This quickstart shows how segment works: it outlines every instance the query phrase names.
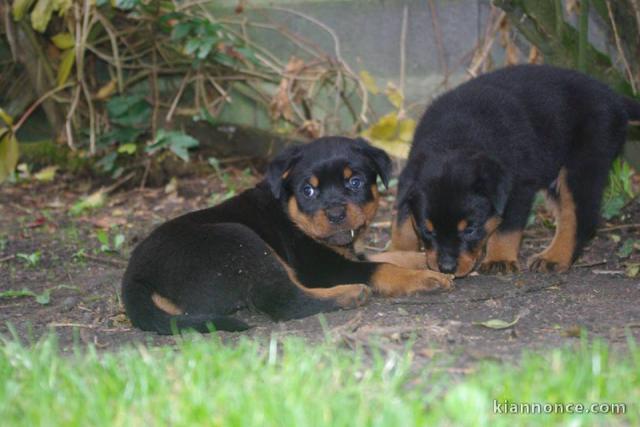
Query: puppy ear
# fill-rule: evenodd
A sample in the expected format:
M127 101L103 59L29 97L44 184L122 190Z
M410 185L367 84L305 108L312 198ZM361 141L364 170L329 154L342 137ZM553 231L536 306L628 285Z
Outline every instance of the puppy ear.
M290 170L301 158L300 146L289 146L279 153L270 163L267 168L265 178L276 200L280 198L283 182L288 176Z
M490 200L494 209L498 215L502 216L506 207L511 189L512 185L510 177L503 166L496 160L483 154L482 156L477 158L478 172L479 179L478 181L479 191L487 196Z
M391 174L392 165L389 157L385 151L371 145L369 142L362 138L357 138L356 141L361 144L360 149L372 162L377 173L380 177L385 187L388 188L389 179Z

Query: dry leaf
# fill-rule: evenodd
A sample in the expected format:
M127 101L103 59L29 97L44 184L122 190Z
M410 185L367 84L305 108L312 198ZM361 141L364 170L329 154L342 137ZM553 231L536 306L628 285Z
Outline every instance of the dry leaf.
M483 326L492 329L505 329L514 326L519 320L519 315L511 322L507 322L503 320L499 319L492 319L482 322L473 322L474 325Z
M361 70L359 74L360 78L368 92L376 96L380 91L376 83L375 79L369 72L365 70Z

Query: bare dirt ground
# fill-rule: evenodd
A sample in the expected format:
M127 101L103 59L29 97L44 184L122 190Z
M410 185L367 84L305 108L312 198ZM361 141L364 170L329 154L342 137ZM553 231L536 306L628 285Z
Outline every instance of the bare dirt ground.
M628 207L620 220L602 225L601 231L569 274L534 274L527 272L511 276L476 276L457 280L453 292L388 299L377 297L361 309L329 313L300 320L276 323L257 313L243 312L236 314L255 326L243 334L219 333L223 340L232 342L242 336L267 338L273 334L301 336L311 341L320 341L328 335L342 344L366 343L374 337L385 346L400 349L412 338L415 357L429 359L439 353L458 355L460 360L472 361L490 358L509 359L520 354L522 349L540 349L575 342L582 329L623 349L629 333L640 342L640 277L631 278L624 273L627 267L640 262L640 254L637 249L628 256L620 250L628 238L639 238L640 204L636 201ZM115 190L102 207L78 216L69 215L68 210L80 197L96 189L96 185L60 179L54 184L33 182L0 186L0 336L15 334L25 340L36 339L49 331L56 333L63 348L70 349L74 343L91 343L100 349L112 349L127 343L173 344L175 339L133 329L124 315L119 297L120 282L130 250L155 226L173 216L214 203L219 195L251 186L257 179L241 170L230 169L222 180L215 176L183 179L171 188ZM536 216L535 224L528 228L520 264L550 241L552 231L541 224L548 223L548 216L542 209ZM387 240L393 193L390 189L382 202L378 220L369 232L368 244L372 250L383 248ZM116 252L103 251L96 235L102 229L108 232L113 247L116 234L124 234L124 245ZM497 330L477 325L490 319L517 321L513 327ZM8 290L30 290L34 295L9 297ZM41 259L30 263L27 257L38 250Z

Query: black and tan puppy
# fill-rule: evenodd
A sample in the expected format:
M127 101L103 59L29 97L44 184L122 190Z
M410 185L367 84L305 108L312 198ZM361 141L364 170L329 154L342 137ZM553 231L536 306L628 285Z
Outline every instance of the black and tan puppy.
M524 65L507 68L478 77L441 96L427 110L417 128L408 163L399 180L398 215L393 227L392 248L409 252L425 247L427 265L433 269L461 276L468 275L481 260L480 270L487 273L518 272L518 253L522 235L536 192L544 188L556 219L555 237L549 246L530 260L529 268L534 271L566 271L596 231L602 195L612 160L621 152L629 120L640 120L640 103L619 96L603 84L581 73L549 66ZM486 257L482 258L486 242Z
M377 176L387 185L391 161L383 151L370 146L364 140L333 137L320 139L306 145L287 148L270 165L265 179L255 187L217 206L187 214L161 225L134 250L123 280L122 291L126 312L135 326L165 334L186 328L207 332L210 326L220 330L242 330L248 328L246 324L228 315L241 308L250 307L265 313L277 320L305 317L320 312L356 307L364 303L373 291L390 296L451 287L451 276L425 270L411 270L384 263L357 261L353 246L374 216L378 205Z

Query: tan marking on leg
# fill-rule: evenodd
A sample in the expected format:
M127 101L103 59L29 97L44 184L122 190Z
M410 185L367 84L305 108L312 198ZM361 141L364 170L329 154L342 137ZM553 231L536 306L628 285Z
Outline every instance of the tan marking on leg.
M353 171L347 166L346 166L343 171L343 175L345 179L349 179L353 174Z
M392 241L390 247L391 250L398 251L418 251L420 248L420 243L413 224L413 219L411 215L403 221L400 225L397 220L392 223Z
M390 251L386 252L367 255L367 259L372 262L389 263L401 267L411 269L424 269L427 267L425 253L408 251Z
M431 291L439 289L450 289L453 285L451 276L428 270L415 270L402 268L392 264L380 264L380 265L370 279L370 284L376 292L384 296L392 296L409 295L417 292L426 291Z
M560 171L558 179L558 203L549 200L554 215L556 220L556 228L554 237L551 243L545 250L531 258L529 262L529 268L533 271L550 272L554 271L561 272L568 270L572 264L574 251L576 244L577 220L575 211L576 207L571 192L568 187L567 182L567 172L563 167Z
M183 314L183 310L181 309L175 304L170 300L154 292L151 296L151 298L155 306L166 313L175 316Z
M504 273L514 273L519 271L518 260L518 254L522 237L522 230L517 230L504 233L497 231L490 236L487 242L487 246L486 255L479 269L483 273L489 274Z
M345 285L340 285L328 288L304 288L304 291L315 298L335 300L338 305L342 308L352 308L360 306L367 302L373 291L367 286L363 284L347 284Z
M363 284L352 284L340 285L328 288L309 288L305 286L300 282L294 269L287 264L272 248L272 253L285 270L289 278L297 287L301 289L307 294L315 298L324 299L330 299L335 300L338 305L342 308L353 308L364 304L369 298L372 293L371 289L367 286Z
M437 251L433 249L425 249L426 260L427 264L427 268L428 268L434 271L439 271L439 268L437 262Z

